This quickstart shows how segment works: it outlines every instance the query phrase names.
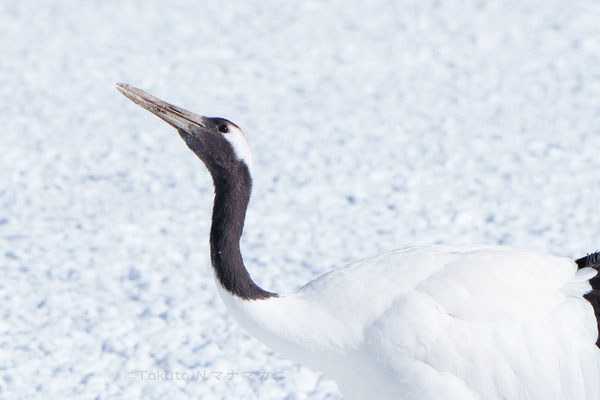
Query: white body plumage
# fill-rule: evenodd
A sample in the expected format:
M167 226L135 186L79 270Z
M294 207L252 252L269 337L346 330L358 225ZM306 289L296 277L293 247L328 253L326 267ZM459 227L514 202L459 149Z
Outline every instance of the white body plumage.
M246 330L284 356L324 372L335 380L346 399L474 399L547 400L551 399L588 400L600 398L600 350L595 344L598 334L593 307L582 296L591 290L588 280L597 273L592 268L577 270L577 265L569 259L502 247L433 246L406 249L355 262L317 278L295 293L265 300L243 301L220 288L220 294L232 314Z

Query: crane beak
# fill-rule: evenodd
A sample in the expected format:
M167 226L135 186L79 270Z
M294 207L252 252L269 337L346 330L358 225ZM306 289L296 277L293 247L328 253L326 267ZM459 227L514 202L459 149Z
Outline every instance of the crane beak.
M117 83L116 88L126 97L141 107L149 111L165 121L175 128L190 132L193 127L198 127L205 128L204 117L197 115L186 110L163 101L139 89L127 84L121 83Z

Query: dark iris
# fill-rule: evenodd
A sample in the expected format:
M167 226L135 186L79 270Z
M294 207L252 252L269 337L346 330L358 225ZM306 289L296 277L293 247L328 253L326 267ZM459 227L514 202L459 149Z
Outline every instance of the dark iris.
M222 133L228 133L229 131L229 129L227 125L225 124L221 124L218 126L218 130Z

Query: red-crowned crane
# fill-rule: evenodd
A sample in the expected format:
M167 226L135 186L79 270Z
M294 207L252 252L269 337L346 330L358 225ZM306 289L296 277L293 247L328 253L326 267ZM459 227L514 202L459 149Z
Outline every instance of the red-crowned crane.
M600 311L600 281L596 276L600 262L598 253L576 260L497 246L427 246L395 251L358 261L320 276L293 293L282 295L264 290L254 283L244 265L239 244L252 185L252 156L246 139L238 126L226 119L202 117L162 101L132 86L117 83L118 90L128 98L173 126L187 145L205 164L213 179L215 192L210 239L210 254L219 293L230 313L252 335L282 355L326 374L335 380L346 399L509 400L600 400L600 350L598 346L598 315Z

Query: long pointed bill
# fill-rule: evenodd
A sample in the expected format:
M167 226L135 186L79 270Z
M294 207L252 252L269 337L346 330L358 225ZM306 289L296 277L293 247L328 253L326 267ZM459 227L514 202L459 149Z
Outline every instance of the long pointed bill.
M205 127L204 122L204 117L197 115L186 110L170 104L159 99L139 89L124 83L117 83L116 86L121 93L136 104L154 114L176 128L182 129L189 132L192 126L201 127Z

